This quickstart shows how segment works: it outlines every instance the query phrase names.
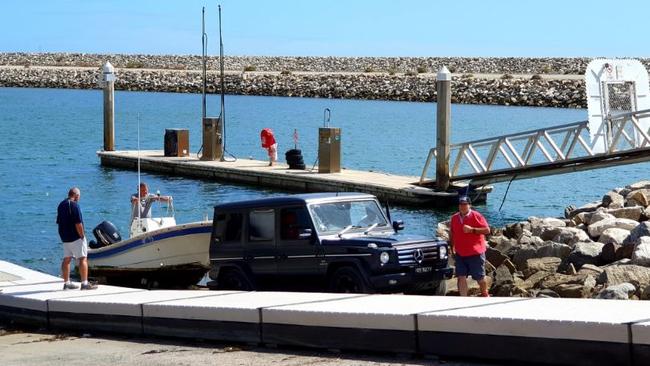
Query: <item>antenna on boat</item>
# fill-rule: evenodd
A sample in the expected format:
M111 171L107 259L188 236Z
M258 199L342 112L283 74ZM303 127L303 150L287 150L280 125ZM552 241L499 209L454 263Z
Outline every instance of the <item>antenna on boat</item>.
M141 179L141 175L140 152L140 114L138 111L137 118L137 168L138 184L137 188L138 196L137 208L138 214L138 225L141 225L141 212L140 207L142 199L140 189Z
M202 93L202 118L205 118L207 114L206 103L206 98L207 76L207 47L208 37L205 31L205 6L202 9L202 74L203 78Z

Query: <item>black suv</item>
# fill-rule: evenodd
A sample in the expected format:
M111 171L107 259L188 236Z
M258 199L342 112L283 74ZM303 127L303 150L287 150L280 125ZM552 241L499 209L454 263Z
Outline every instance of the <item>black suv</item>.
M294 195L230 203L215 206L210 252L211 267L209 287L220 289L254 290L259 289L291 290L306 288L327 289L333 292L356 292L361 293L384 292L425 293L445 295L445 279L451 277L453 270L448 265L448 247L445 241L419 236L397 234L404 224L398 220L390 224L390 211L384 212L375 196L358 193L319 193Z

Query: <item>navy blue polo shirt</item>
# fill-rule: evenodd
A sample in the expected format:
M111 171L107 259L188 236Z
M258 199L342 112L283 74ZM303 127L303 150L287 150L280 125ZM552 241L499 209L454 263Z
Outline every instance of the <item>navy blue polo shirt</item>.
M65 199L58 205L57 216L58 231L62 242L72 242L81 239L76 229L75 224L83 222L81 211L77 203L69 199Z

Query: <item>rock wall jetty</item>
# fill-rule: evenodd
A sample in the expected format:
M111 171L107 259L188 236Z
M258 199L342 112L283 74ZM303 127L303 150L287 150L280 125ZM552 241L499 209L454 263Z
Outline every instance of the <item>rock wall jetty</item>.
M225 60L226 78L226 92L230 94L249 95L414 101L436 101L435 76L438 69L444 64L454 73L452 103L585 108L586 104L585 85L582 77L590 58L457 58L435 57L293 57L227 56ZM0 53L0 87L35 87L88 89L97 88L98 68L106 61L110 61L118 70L117 90L195 93L201 92L201 57L191 55L145 55L45 53ZM218 58L209 57L208 89L210 93L219 92L217 80ZM646 68L650 67L650 59L641 59Z
M641 181L622 188L616 188L604 194L601 200L578 207L570 206L565 209L564 216L559 218L545 218L531 217L524 221L510 224L502 228L493 228L488 240L486 271L491 281L490 293L495 296L583 298L650 300L650 181ZM438 224L438 235L448 239L448 222Z

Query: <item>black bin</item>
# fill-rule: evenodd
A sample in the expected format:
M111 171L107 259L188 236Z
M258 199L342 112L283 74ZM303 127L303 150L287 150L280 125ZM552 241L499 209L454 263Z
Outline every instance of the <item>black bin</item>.
M189 130L185 129L165 129L164 142L164 156L169 157L178 157L189 156Z

